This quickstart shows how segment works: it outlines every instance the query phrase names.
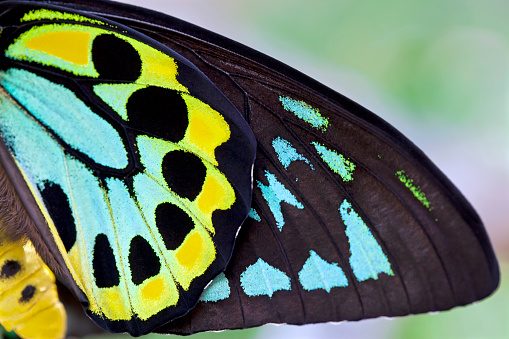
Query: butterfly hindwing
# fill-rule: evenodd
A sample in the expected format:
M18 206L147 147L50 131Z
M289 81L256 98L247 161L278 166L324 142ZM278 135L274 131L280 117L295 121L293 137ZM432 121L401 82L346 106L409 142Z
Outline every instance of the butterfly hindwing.
M105 270L93 278L107 287L121 281L143 282L158 277L183 284L174 274L165 278L160 268L145 264L158 244L146 242L155 220L139 220L149 227L137 228L127 222L142 216L160 215L180 216L179 225L189 224L185 215L173 211L179 203L165 205L151 201L163 193L155 183L173 182L161 175L159 167L171 168L187 181L176 180L171 188L191 202L202 194L186 173L215 173L214 159L193 164L194 158L179 148L190 129L165 135L167 129L157 122L163 114L157 113L159 92L170 89L178 94L173 103L185 101L185 107L196 107L187 100L203 102L228 120L231 136L211 149L203 138L202 158L215 153L219 172L234 183L236 207L220 209L212 215L215 233L208 231L217 247L224 246L222 263L210 273L196 278L202 287L226 265L240 221L249 213L239 232L231 259L224 273L219 274L198 299L199 287L188 295L178 286L178 298L190 299L176 314L190 313L159 328L157 332L188 334L202 331L252 327L266 323L306 323L349 320L443 310L476 301L492 293L499 281L495 256L479 217L459 192L417 147L376 115L283 64L239 44L179 20L149 11L108 1L49 1L58 7L44 6L49 12L37 12L38 2L3 5L9 10L2 15L2 49L9 53L2 63L2 98L3 111L18 113L38 128L38 133L51 140L28 145L15 146L21 130L9 130L12 119L0 120L3 138L20 167L32 191L53 222L77 225L77 214L92 223L110 218L94 228L94 237L84 237L83 243L95 247L87 269L68 268L80 272L100 272L96 267L117 268L118 275ZM92 113L84 120L101 119L106 122L86 125L86 135L96 135L97 143L66 139L66 129L55 131L57 124L37 115L37 104L32 107L18 94L27 82L53 94L53 100L74 95ZM71 54L60 57L80 67L56 60L53 51L35 52L16 58L16 46L38 35L65 34L69 31L92 36L91 60ZM122 326L114 318L89 312L95 321L112 330L126 330L139 335L134 326L142 325L144 333L174 317L162 311L148 320L141 319L135 308L135 316ZM59 177L77 179L70 187L49 178L47 162L58 163L41 154L49 149L66 159L66 172ZM164 65L173 64L178 68L166 71L166 78L148 76L147 67L133 67L152 63L143 57L160 53ZM112 233L118 223L132 228L124 234L138 255L121 255L126 251L111 245L112 239L123 239ZM66 233L62 229L53 233L63 257L73 251L74 235ZM103 204L104 216L84 211L93 200ZM250 166L254 151L254 134L257 144L253 175L252 205L248 206L251 183ZM156 108L153 119L135 113L146 105ZM101 140L107 149L115 139L118 145L113 157L100 150ZM101 297L96 291L80 286L90 302ZM184 226L169 237L173 239L189 235ZM121 270L138 264L138 278ZM144 174L155 179L142 181L130 173ZM122 50L126 63L108 49ZM36 158L41 158L29 176L27 170ZM164 163L165 154L173 154L177 160ZM175 163L192 164L188 167L171 167ZM76 284L87 279L72 275ZM109 137L100 126L119 137ZM39 40L40 51L49 45ZM172 120L172 126L186 123ZM19 19L35 11L20 23Z
M14 24L5 30L11 34L5 42L0 81L2 87L0 127L4 141L48 225L36 225L42 228L48 227L75 285L88 297L83 302L90 316L104 328L118 332L127 331L134 335L144 334L170 319L186 313L196 302L203 289L214 276L223 271L229 259L238 229L248 214L251 197L251 175L254 152L254 139L247 125L235 108L198 70L168 49L156 50L149 39L112 23L79 15L56 6L7 5L7 15Z

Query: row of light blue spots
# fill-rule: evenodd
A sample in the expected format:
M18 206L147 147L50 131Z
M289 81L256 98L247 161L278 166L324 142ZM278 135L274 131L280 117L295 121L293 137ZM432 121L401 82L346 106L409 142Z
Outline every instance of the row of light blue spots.
M270 297L277 291L287 290L291 290L291 280L284 272L270 265L262 259L260 257L255 263L247 267L245 271L240 274L240 284L245 293L249 296L257 296L266 295ZM299 280L304 289L309 291L313 290L322 289L329 293L333 287L344 287L348 286L348 281L342 269L335 263L329 263L323 259L314 251L310 251L310 255L303 266L299 273ZM226 299L231 295L231 289L224 273L220 273L204 291L200 297L200 301L207 302L215 302Z
M308 159L299 153L297 151L291 144L291 143L286 140L281 138L282 137L277 137L272 141L272 145L282 165L283 165L286 170L290 164L295 161L303 161L310 165L311 169L314 170L313 166Z
M357 280L361 282L371 278L377 280L379 273L385 273L389 275L394 275L392 271L391 266L387 257L369 229L368 227L349 202L345 199L342 203L339 209L340 214L346 226L346 233L350 246L350 251L351 255L349 261L354 274Z
M52 82L33 73L20 69L12 68L0 75L0 82L3 87L40 122L53 131L65 142L73 148L85 154L99 164L116 169L124 169L128 164L127 153L120 135L109 123L93 112L70 90L61 85Z
M329 149L317 142L312 142L312 144L324 162L328 165L330 169L341 177L345 181L349 181L353 180L353 172L355 168L355 164L341 154ZM295 161L303 161L310 165L311 169L314 170L314 168L310 161L297 151L290 142L277 136L272 142L272 145L277 155L280 162L286 170L290 164Z
M264 185L259 181L256 182L261 191L263 196L275 219L277 227L281 232L285 222L281 208L281 203L285 202L299 209L303 209L304 207L296 198L282 183L278 181L275 175L266 170L265 175L269 184L268 186Z
M321 115L318 109L314 108L310 105L303 101L299 101L288 97L283 96L279 96L279 99L284 109L293 113L299 118L305 121L315 128L322 130L324 133L327 128L329 123L327 118Z
M347 226L346 232L350 245L350 264L357 280L361 282L371 278L377 280L380 273L384 273L394 276L387 258L366 225L345 199L339 209L343 220ZM278 291L291 289L291 280L285 273L259 258L253 265L248 266L240 276L241 287L248 296L257 296L266 295L270 297ZM329 293L333 287L348 287L348 279L338 263L329 263L318 255L315 251L311 250L310 255L299 272L299 281L304 289L308 291L323 289ZM209 285L200 298L203 302L214 302L228 298L231 292L226 276L222 273Z

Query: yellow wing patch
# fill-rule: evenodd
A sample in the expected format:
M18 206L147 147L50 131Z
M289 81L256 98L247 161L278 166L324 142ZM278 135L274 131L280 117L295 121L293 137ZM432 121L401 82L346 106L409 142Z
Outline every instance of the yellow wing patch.
M46 339L64 338L66 331L66 315L65 310L58 298L54 275L37 254L31 242L27 240L25 244L4 242L0 244L0 322L7 331L14 330L21 338Z
M72 31L64 31L48 32L35 36L26 42L26 46L27 48L40 51L74 64L77 65L84 65L88 64L89 60L88 54L91 37L91 33L71 30Z

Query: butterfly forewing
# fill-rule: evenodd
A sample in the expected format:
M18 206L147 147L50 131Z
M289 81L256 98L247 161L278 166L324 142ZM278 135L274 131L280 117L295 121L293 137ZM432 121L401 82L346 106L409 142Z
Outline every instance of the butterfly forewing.
M74 283L87 298L82 301L95 321L108 330L136 335L148 333L155 327L184 314L195 304L203 289L227 265L239 227L250 210L254 139L247 125L233 105L196 69L171 51L123 27L56 7L5 4L6 12L4 50L0 80L2 88L0 125L3 141L36 201L45 222L36 226L49 231Z
M174 60L179 70L174 83L180 95L196 97L230 119L231 137L216 153L219 169L231 182L243 182L242 188L231 185L243 192L251 185L250 176L243 175L252 157L252 131L258 145L254 165L252 203L249 211L234 208L217 211L212 216L216 233L212 235L217 247L225 246L221 253L227 253L238 227L231 219L241 220L249 213L239 232L232 257L224 273L220 273L204 291L196 306L192 307L199 294L196 289L187 306L190 313L159 328L157 332L189 334L202 331L252 327L266 323L287 323L296 324L359 319L443 310L473 302L489 295L498 286L498 268L494 254L481 222L473 209L442 173L408 140L388 124L365 109L283 64L239 44L174 18L137 8L104 1L56 1L52 4L81 11L78 25L101 30L112 30L131 46L146 45ZM2 65L5 74L13 67L28 70L64 86L118 131L127 150L127 165L116 171L85 156L52 132L52 127L39 120L63 151L92 167L99 179L99 187L110 202L115 180L124 181L127 188L136 183L130 170L149 172L161 162L157 157L136 157L150 138L139 138L145 130L159 130L150 119L137 116L125 121L118 109L118 97L131 97L124 92L143 92L145 84L135 79L110 82L84 75L72 75L65 69L7 58ZM32 7L11 5L2 24L9 37L2 36L8 45L32 24L15 21ZM148 182L126 192L135 196L139 209L144 211L151 202L143 194L154 195L155 189ZM29 116L35 115L7 89L7 101ZM174 318L163 311L146 327L145 331ZM126 212L110 203L112 219L125 219ZM44 19L50 22L76 21L75 17L53 17ZM193 197L192 183L184 185L186 193ZM103 47L101 57L108 63L108 48ZM130 230L133 239L147 230ZM100 246L96 253L108 254L108 246ZM219 271L199 277L204 283ZM112 260L126 259L113 250ZM19 157L4 137L17 162ZM133 31L123 28L114 22L130 27ZM241 115L249 127L240 121ZM250 200L241 194L243 202ZM89 299L97 295L86 293Z

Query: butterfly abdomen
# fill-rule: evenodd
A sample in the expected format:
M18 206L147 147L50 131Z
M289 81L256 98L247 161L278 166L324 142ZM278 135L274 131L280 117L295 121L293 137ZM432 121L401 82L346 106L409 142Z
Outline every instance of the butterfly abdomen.
M0 246L0 323L9 331L14 330L21 338L47 339L64 338L66 331L66 315L65 310L58 297L54 274L42 260L36 252L30 240L26 240L25 245L20 245L20 241L3 241Z

